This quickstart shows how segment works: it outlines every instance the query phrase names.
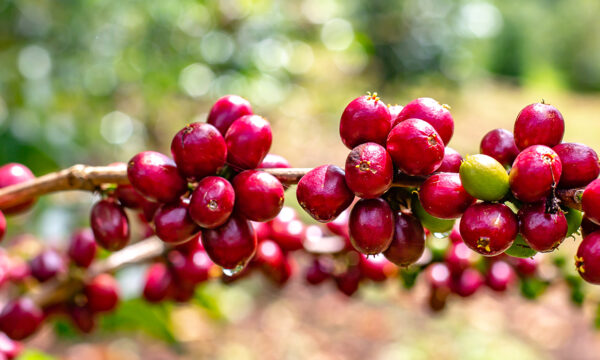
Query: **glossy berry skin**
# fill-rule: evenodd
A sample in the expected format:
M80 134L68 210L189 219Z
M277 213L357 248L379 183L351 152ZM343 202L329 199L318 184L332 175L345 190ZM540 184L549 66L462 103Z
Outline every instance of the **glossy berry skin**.
M289 207L283 207L279 214L272 220L267 223L269 227L269 237L273 240L285 251L295 251L303 248L303 241L306 234L306 228L303 222L297 218L297 215L294 209Z
M130 183L143 195L151 200L165 203L172 202L178 199L181 195L187 191L187 183L180 174L174 161L170 158L160 153L152 151L144 151L136 155L128 162L127 173Z
M18 298L7 303L0 314L0 330L14 340L22 340L33 334L38 329L42 322L43 318L43 312L30 298Z
M257 241L255 233L251 223L240 215L234 213L224 225L215 229L202 229L202 241L206 251L212 261L216 264L226 269L234 269L239 266L243 266L253 257L257 247Z
M84 292L87 298L87 305L90 310L95 313L111 311L116 308L119 300L119 289L116 281L110 274L100 274L95 277L88 283L84 286Z
M597 179L600 172L600 166L597 153L591 148L585 145L577 143L561 143L553 148L560 158L562 165L562 175L559 183L559 187L564 188L568 188L583 187L587 185L591 182Z
M575 267L582 278L588 282L594 284L600 284L600 232L596 231L585 237L579 246L575 258Z
M233 187L230 182L221 177L213 176L209 176L200 181L191 196L189 207L189 213L192 219L201 227L211 229L218 227L225 223L233 211L235 200L235 192Z
M424 182L419 191L419 196L422 206L429 214L438 218L447 219L452 219L460 217L469 206L475 202L475 198L468 194L462 185L459 174L455 173L439 173L431 176Z
M121 184L117 186L114 194L118 200L121 205L126 208L134 209L138 209L142 208L147 200L130 184Z
M232 123L240 117L247 115L252 115L253 113L250 103L245 99L236 95L227 95L220 98L216 101L211 109L207 119L207 123L212 125L218 129L220 133L224 136Z
M156 303L165 300L169 294L173 281L172 275L166 265L162 263L155 263L150 266L146 272L143 293L143 297L149 302Z
M220 132L211 124L197 122L187 125L176 134L171 143L171 153L179 171L183 178L199 180L206 176L215 175L219 169L224 166L227 158L227 147L224 139Z
M516 280L516 276L515 272L511 266L504 261L494 261L491 265L486 274L486 283L488 287L496 291L502 292L507 290L509 286L513 284Z
M257 168L269 151L272 141L272 132L269 122L260 116L256 115L247 115L236 120L230 127L225 136L225 141L227 145L227 162L234 170L252 169Z
M52 249L48 249L43 251L31 260L30 263L31 275L40 282L44 282L53 278L58 275L66 272L66 265L62 256L56 251Z
M529 246L534 250L541 252L547 252L552 251L558 247L564 239L567 233L568 226L566 218L562 210L558 210L555 214L546 213L546 207L544 202L532 204L526 204L519 210L520 232Z
M447 145L452 137L454 129L454 122L448 106L440 103L433 99L429 98L418 98L406 104L400 113L396 118L392 126L394 126L408 119L416 118L428 122L436 131L440 136L444 144Z
M268 168L290 168L292 167L288 160L286 159L282 156L276 154L268 153L258 167L259 169Z
M391 123L394 124L396 119L402 110L403 108L403 106L396 104L394 105L388 105L388 109L390 113L391 119Z
M584 212L587 219L599 225L600 225L600 178L591 182L585 189L582 198L582 208Z
M440 136L431 125L424 121L419 119L407 119L394 127L390 132L387 141L386 148L392 159L395 166L403 172L409 175L422 176L428 175L435 171L441 166L444 156L444 144Z
M349 224L350 239L353 246L358 252L368 255L372 255L380 253L386 250L390 245L392 241L394 233L394 215L389 205L382 199L360 199L354 206L350 213Z
M515 143L521 151L532 145L543 145L551 147L559 144L563 138L565 126L562 114L552 105L541 103L535 103L525 107L518 115L514 127L514 131Z
M581 236L584 238L588 235L592 233L600 230L600 225L597 224L592 221L586 216L585 215L582 219L581 226Z
M77 230L71 237L68 251L68 255L70 258L77 266L86 268L90 266L96 255L97 251L97 246L93 231L89 228Z
M6 219L2 211L0 211L0 241L2 240L6 232L6 225L7 227Z
M499 128L489 131L482 139L480 145L480 153L487 155L495 159L504 166L508 166L512 165L520 150L516 146L513 133L508 130Z
M466 245L474 251L486 256L492 256L499 255L511 246L518 233L518 221L517 217L510 208L502 204L492 203L477 203L470 206L463 215L460 222L460 233Z
M447 251L444 256L444 261L448 268L452 274L458 274L468 268L473 266L480 257L477 253L473 252L466 244L461 241L460 243L454 243L450 245Z
M17 163L9 163L0 167L0 188L2 188L35 179L35 176L27 166ZM28 200L2 210L7 215L17 214L28 210L35 202L35 200Z
M548 147L541 145L534 145L522 151L515 160L509 175L509 182L511 190L517 199L526 202L534 202L542 200L550 194L553 185L557 185L560 180L562 171L562 165L560 159L556 153Z
M168 258L174 273L177 281L196 285L209 279L211 275L211 271L215 266L204 249L198 249L187 254L176 251L170 252Z
M460 168L461 163L463 158L457 151L449 147L445 147L444 152L444 156L441 166L435 171L442 172L458 173Z
M383 254L379 254L370 256L367 256L363 254L360 254L360 258L359 265L361 272L365 278L369 279L376 282L382 282L395 275L398 271L398 267L384 256Z
M451 281L451 290L458 295L462 297L467 297L473 295L484 283L484 277L477 270L472 268L468 268L463 272Z
M129 221L127 216L123 209L113 201L107 200L101 200L94 205L91 211L90 220L90 226L93 232L96 242L102 247L110 251L116 251L121 249L126 246L129 241L130 235Z
M375 198L380 196L388 190L391 186L394 172L392 159L383 146L371 142L359 145L350 152L346 160L345 169L345 173L346 183L356 196L363 198Z
M180 201L175 203L167 204L162 205L157 211L154 217L155 233L163 242L174 244L183 243L189 240L200 230L197 224L193 221L188 212L188 204L184 201Z
M288 280L291 274L291 263L277 243L271 240L264 240L258 244L256 255L253 261L270 280L277 284L282 285Z
M395 217L394 226L394 232L391 243L383 253L388 260L397 265L405 267L416 262L422 256L425 246L425 235L423 227L417 218L411 215L402 213L397 213Z
M353 202L354 195L347 185L345 179L345 172L340 168L333 165L323 165L311 170L301 178L298 184L296 192L298 202L305 211L315 219L320 222L328 222L333 220Z
M352 149L361 144L369 142L373 142L384 146L386 139L391 127L391 116L389 110L385 104L374 94L359 97L350 102L345 109L341 117L340 124L340 133L341 139L345 146Z
M337 218L330 222L326 224L327 229L334 234L340 236L349 241L349 232L348 228L349 216L350 210L347 209L340 214Z
M246 170L235 176L232 183L236 195L235 208L248 219L254 221L263 222L268 221L276 217L283 207L284 199L284 189L279 180L272 175L262 171L254 170Z

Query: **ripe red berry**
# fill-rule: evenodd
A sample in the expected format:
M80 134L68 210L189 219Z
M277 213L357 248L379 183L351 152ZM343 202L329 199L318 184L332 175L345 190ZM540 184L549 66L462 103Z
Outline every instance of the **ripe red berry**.
M551 147L559 144L563 138L565 125L562 115L554 106L543 103L534 103L523 108L516 118L514 130L515 143L521 151L533 145L543 145Z
M188 212L188 204L184 201L179 201L179 202L162 205L157 211L154 217L155 233L162 241L173 244L183 243L191 239L200 230L197 224L193 221Z
M14 340L21 340L33 334L38 329L42 322L43 318L43 312L30 298L18 298L7 303L0 314L0 330Z
M9 163L0 167L0 189L8 186L17 184L35 179L35 176L27 166L17 163ZM35 202L35 200L27 200L8 208L3 209L3 211L6 215L10 215L23 212L29 209Z
M477 261L480 257L478 254L469 249L469 248L461 239L461 243L454 243L450 245L444 256L444 261L452 274L458 274L470 267L474 266Z
M232 123L240 117L253 114L251 104L245 99L236 95L226 95L217 100L212 107L208 116L207 123L212 125L218 129L223 136L224 136Z
M357 146L348 155L345 166L345 176L348 187L353 191L355 195L364 198L375 198L380 196L390 188L392 183L394 172L392 160L384 147L375 143L369 142Z
M276 284L281 285L285 283L289 278L291 274L291 263L277 243L271 240L264 240L258 244L256 255L254 259L256 264L267 277Z
M386 147L394 163L400 170L409 175L424 176L432 173L440 167L444 157L444 144L440 136L431 125L424 121L417 119L409 119L401 122L392 129L389 134Z
M129 161L127 171L128 178L131 184L143 195L152 200L165 203L172 202L178 199L181 195L187 191L187 183L181 176L174 161L168 157L160 153L152 151L144 151L136 155Z
M202 229L202 241L206 251L212 261L225 269L235 269L246 264L254 255L257 245L256 235L250 222L238 214L233 214L224 225L215 229Z
M95 257L97 250L97 246L93 231L89 228L77 230L71 237L68 254L72 261L78 266L86 268L91 264Z
M360 260L359 265L361 272L365 278L369 279L376 282L382 282L395 275L398 271L398 267L394 263L389 260L382 254L380 254L369 256L360 253Z
M360 199L354 206L350 213L349 224L350 239L353 246L358 252L368 255L378 254L386 250L390 245L392 241L394 233L394 223L395 221L393 212L385 200L381 199Z
M586 216L584 215L582 219L581 226L581 236L584 238L593 232L598 231L600 230L600 225L597 224L592 221Z
M66 265L62 256L56 251L52 249L48 249L43 251L31 260L30 263L31 275L39 281L44 282L61 274L66 272Z
M143 297L149 302L156 303L165 300L168 296L173 283L173 279L171 273L165 264L161 263L155 263L150 266L146 272L143 293Z
M6 219L2 211L0 211L0 241L2 240L6 232L6 228L7 224L6 223Z
M600 166L598 157L595 151L591 148L585 145L576 143L561 143L553 148L560 158L562 166L562 172L559 184L559 187L564 188L582 187L587 185L598 177L600 173Z
M424 182L419 191L419 196L422 206L429 214L438 218L447 219L452 219L460 217L468 207L477 200L468 194L462 185L459 174L455 173L439 173L431 176Z
M138 209L142 208L147 200L130 184L119 184L114 193L119 202L123 207L133 209Z
M581 277L588 282L594 284L600 284L600 232L593 232L584 238L578 248L575 258L575 266Z
M442 172L458 173L462 162L463 158L457 151L449 147L445 147L444 152L444 156L441 166L435 171Z
M169 254L168 258L178 282L186 282L192 284L197 284L208 280L215 265L204 249L196 249L195 251L185 254L178 251L173 251Z
M390 113L391 119L391 124L394 124L396 119L402 110L403 108L403 106L397 104L393 105L389 105L388 103L388 109Z
M452 279L451 284L451 288L453 292L462 297L467 297L473 295L484 283L484 278L478 270L472 268L468 268L455 278Z
M514 135L509 130L503 129L495 129L488 132L482 139L480 145L480 153L487 155L495 159L503 165L506 166L512 165L519 152L519 150L515 144Z
M264 168L290 168L292 167L288 160L286 159L282 156L270 153L265 156L265 157L258 167L259 168L263 169Z
M75 305L68 306L67 311L70 318L75 327L82 332L87 334L92 332L95 327L95 319L94 315L88 307Z
M225 140L227 145L227 159L228 165L232 166L235 170L252 169L257 168L267 154L271 146L272 140L272 132L269 122L260 116L256 115L247 115L236 120L230 127L225 136Z
M432 288L439 289L449 288L451 279L451 274L449 269L447 265L443 263L432 263L426 268L425 272L426 278Z
M517 217L510 208L502 204L494 203L477 203L470 206L463 215L460 222L460 233L466 245L473 250L485 256L492 256L499 255L511 246L518 233L518 221Z
M332 261L326 261L331 259L325 258L315 258L311 264L307 269L305 273L305 278L308 283L312 285L317 285L323 282L332 276L333 270L334 265Z
M93 313L106 312L110 311L116 308L119 300L119 289L116 281L110 274L99 274L84 286L84 292L87 298L87 306Z
M385 104L379 99L376 94L359 97L350 102L345 109L341 117L339 130L342 142L350 149L367 142L373 142L381 145L385 145L386 138L391 126L391 116L389 110Z
M232 182L233 187L235 191L235 206L244 216L250 220L263 222L268 221L276 217L283 207L284 199L284 189L279 180L272 175L262 171L254 170L246 170L235 176Z
M537 268L537 261L533 258L515 258L513 257L509 259L512 261L516 271L522 276L532 276L536 274Z
M252 225L254 229L257 236L257 240L259 241L263 240L271 238L270 237L271 231L270 226L268 223L262 222L252 222Z
M587 219L599 225L600 225L600 178L591 182L585 189L582 196L582 208L584 212Z
M383 253L388 260L397 265L404 267L414 263L420 258L424 251L425 245L425 235L423 227L417 218L411 215L399 213L395 217L394 232L392 240L388 248Z
M235 199L235 192L233 187L230 182L223 178L215 176L209 176L200 181L191 196L189 207L189 212L191 217L199 226L210 229L218 227L225 223L233 211Z
M94 205L91 211L90 222L96 241L100 246L110 251L114 251L119 250L126 246L129 241L130 235L130 231L128 217L122 208L113 201L107 200L101 200Z
M520 232L529 246L533 249L539 252L547 252L552 251L558 247L564 239L567 233L568 226L566 218L562 210L552 213L548 213L544 202L538 203L526 204L519 210Z
M340 274L336 274L334 277L338 290L347 296L352 296L358 289L362 278L362 274L358 266L354 265L347 268L347 270Z
M552 187L558 184L561 177L562 169L562 165L560 159L556 153L548 147L541 145L534 145L522 151L515 160L509 175L509 179L510 187L514 195L520 200L526 202L533 202L542 200L550 194Z
M327 229L334 234L340 236L349 241L349 224L348 226L350 210L348 209L342 212L337 218L330 222L326 224Z
M491 265L486 274L486 284L492 289L496 291L505 291L516 279L515 272L511 266L504 261L494 261Z
M418 98L406 104L398 116L397 116L393 125L394 126L408 119L414 118L423 120L429 123L434 128L441 138L444 144L447 145L452 137L454 129L454 122L451 114L448 105L442 104L431 98Z
M206 176L212 175L216 174L218 170L224 166L227 158L227 147L224 139L220 132L212 125L205 123L195 122L197 123L188 124L175 135L171 144L171 152L178 169L184 178L199 180Z
M272 220L268 224L270 229L269 234L270 238L276 242L285 251L295 251L303 248L303 241L305 236L306 230L304 223L297 218L297 215L294 209L289 207L283 207L279 214Z
M345 172L340 168L333 165L323 165L311 170L302 177L298 183L296 193L298 202L305 211L315 219L321 222L328 222L333 220L353 202L354 195L347 185L345 179Z

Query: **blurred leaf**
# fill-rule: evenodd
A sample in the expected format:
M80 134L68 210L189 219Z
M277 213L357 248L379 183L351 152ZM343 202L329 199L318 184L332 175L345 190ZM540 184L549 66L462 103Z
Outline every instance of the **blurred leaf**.
M19 360L56 360L57 358L37 350L27 349L16 359Z
M521 294L526 298L532 300L536 299L545 292L548 285L547 283L539 279L535 278L522 278L520 286Z

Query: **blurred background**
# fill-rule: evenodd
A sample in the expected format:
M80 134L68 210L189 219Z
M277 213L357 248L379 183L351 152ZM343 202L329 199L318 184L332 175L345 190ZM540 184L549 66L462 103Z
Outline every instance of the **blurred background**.
M386 104L403 104L417 97L430 96L452 107L456 132L450 145L465 155L478 152L479 140L488 131L501 126L510 130L517 113L526 105L543 99L563 112L567 126L565 140L581 142L600 150L600 39L600 2L593 0L472 1L468 0L220 0L72 1L0 0L0 163L21 162L40 175L78 163L100 165L127 160L138 151L150 149L168 153L172 136L188 122L204 121L213 101L225 94L238 94L250 100L256 113L266 116L275 131L272 152L285 156L295 167L311 167L326 163L343 164L348 153L338 136L338 119L349 100L375 90ZM133 268L118 274L127 299L116 314L108 317L95 335L82 337L64 324L55 325L55 333L48 328L31 341L27 358L104 359L343 359L594 358L600 349L600 337L594 327L595 307L573 305L564 286L550 289L535 303L512 294L500 296L484 290L470 300L452 302L445 313L433 315L425 308L426 296L418 289L408 294L395 282L364 287L351 300L327 287L309 289L298 275L283 290L276 290L260 279L250 278L230 287L215 283L203 287L190 305L149 306L137 299L144 268ZM59 194L42 199L31 213L11 220L11 234L29 233L51 244L62 244L74 228L87 224L87 215L94 198L88 194ZM569 239L561 251L570 257L576 242ZM296 207L293 187L285 202Z

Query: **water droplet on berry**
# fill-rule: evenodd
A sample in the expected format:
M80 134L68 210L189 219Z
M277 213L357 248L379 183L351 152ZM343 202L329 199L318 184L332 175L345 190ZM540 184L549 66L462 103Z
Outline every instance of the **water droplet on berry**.
M451 231L447 231L449 232L433 232L432 235L436 238L440 239L447 238L450 234Z
M244 264L241 264L232 269L227 269L223 268L222 271L224 275L229 276L233 276L237 274L243 270L245 266Z

